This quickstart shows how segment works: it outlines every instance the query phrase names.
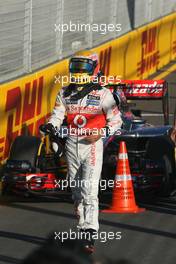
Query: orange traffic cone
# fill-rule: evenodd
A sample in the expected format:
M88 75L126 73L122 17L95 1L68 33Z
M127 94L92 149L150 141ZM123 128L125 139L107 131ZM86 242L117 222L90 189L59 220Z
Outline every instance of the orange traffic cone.
M102 212L109 213L136 213L141 212L145 210L144 208L140 208L136 205L131 175L129 165L128 157L126 148L126 144L123 140L120 144L119 153L117 163L116 173L113 192L112 204L111 208L104 210L102 210Z

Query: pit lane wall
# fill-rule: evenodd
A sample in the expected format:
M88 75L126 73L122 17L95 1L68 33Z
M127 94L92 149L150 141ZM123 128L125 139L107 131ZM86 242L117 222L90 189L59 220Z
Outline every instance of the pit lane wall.
M53 107L57 93L61 86L59 76L67 75L68 63L68 58L55 64L19 79L0 85L0 160L1 162L7 158L9 153L9 149L12 141L17 135L24 134L38 135L38 129L39 125L45 122ZM176 59L176 13L173 14L130 32L118 38L92 49L99 54L101 68L105 75L117 76L123 79L144 79L174 59Z

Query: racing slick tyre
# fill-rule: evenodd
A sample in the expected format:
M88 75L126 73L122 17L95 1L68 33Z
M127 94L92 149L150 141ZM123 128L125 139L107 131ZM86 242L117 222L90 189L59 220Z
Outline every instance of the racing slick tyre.
M168 157L169 156L164 155L162 160L164 169L164 173L165 177L163 178L163 182L162 182L160 187L158 191L158 194L162 196L170 196L171 193L173 189L172 178L172 167L171 162Z
M11 191L10 193L9 188L5 187L3 187L1 191L1 196L6 196L11 194Z
M39 137L31 136L18 136L14 141L11 147L10 153L9 160L18 160L16 161L26 160L30 163L33 169L35 169L36 168L38 155L39 149L42 143L40 138Z
M161 137L150 139L149 142L147 152L148 156L152 159L160 162L160 164L162 164L163 177L164 176L160 186L158 190L157 189L157 194L163 196L169 196L175 187L175 180L176 182L175 175L176 170L175 166L174 147L173 143L168 136L159 136Z

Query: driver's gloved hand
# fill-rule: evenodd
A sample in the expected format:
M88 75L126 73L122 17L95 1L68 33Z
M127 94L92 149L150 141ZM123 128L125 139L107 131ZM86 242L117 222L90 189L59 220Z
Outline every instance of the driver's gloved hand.
M63 155L64 151L64 146L62 141L64 141L60 138L57 138L57 140L55 139L56 140L52 142L52 147L54 151L55 155L54 155L56 160L58 161L59 158Z
M39 126L39 129L41 133L48 134L52 132L52 130L53 132L55 128L54 127L51 123L46 123L48 124L43 124Z

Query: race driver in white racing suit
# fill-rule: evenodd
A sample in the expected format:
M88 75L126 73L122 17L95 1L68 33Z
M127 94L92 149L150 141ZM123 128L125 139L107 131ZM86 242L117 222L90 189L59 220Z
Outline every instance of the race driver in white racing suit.
M91 235L98 231L99 227L98 218L98 213L99 209L98 204L98 194L99 182L102 168L103 150L103 142L102 137L104 134L113 133L121 127L122 122L118 108L112 94L108 89L103 87L98 83L93 81L99 70L98 57L95 53L88 56L75 56L70 59L69 68L72 77L72 81L68 86L61 89L57 96L55 106L47 124L45 126L49 129L51 125L59 129L61 126L66 112L66 117L68 128L68 134L65 149L67 159L68 173L70 182L74 181L74 187L72 187L72 192L76 210L79 220L78 229L82 231L89 232ZM92 238L90 241L86 241L86 247L92 250L94 242Z

